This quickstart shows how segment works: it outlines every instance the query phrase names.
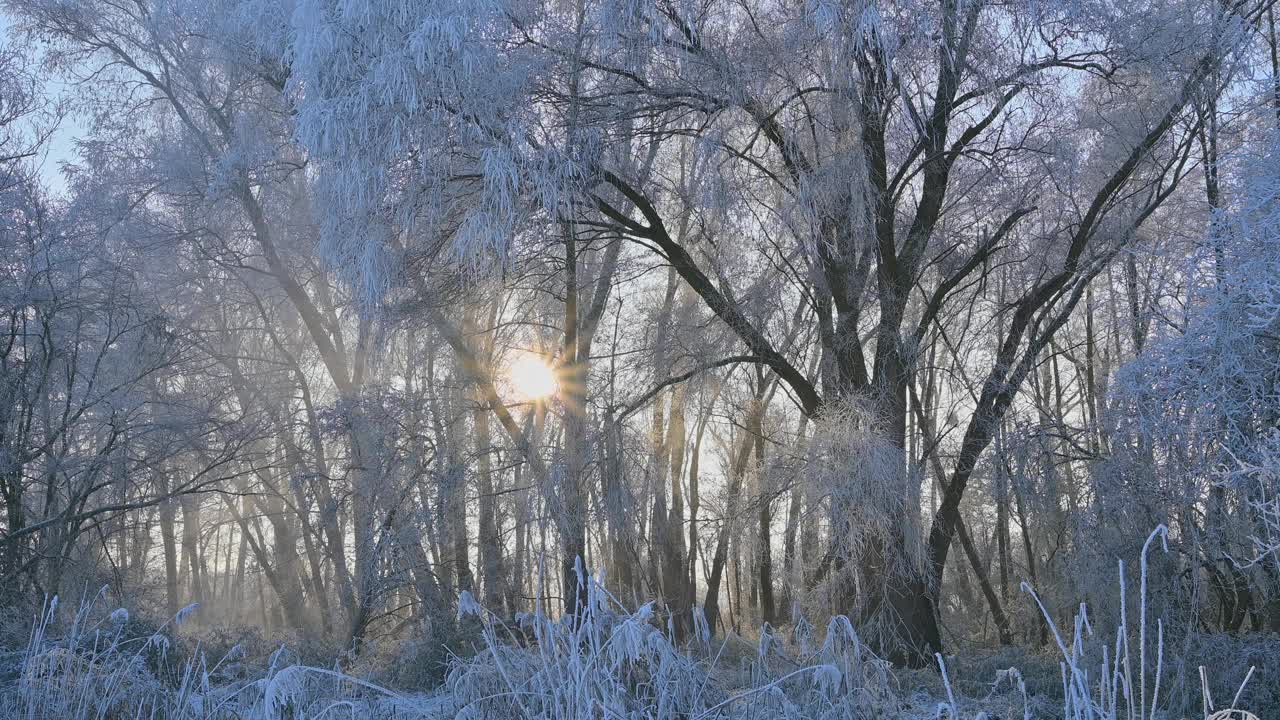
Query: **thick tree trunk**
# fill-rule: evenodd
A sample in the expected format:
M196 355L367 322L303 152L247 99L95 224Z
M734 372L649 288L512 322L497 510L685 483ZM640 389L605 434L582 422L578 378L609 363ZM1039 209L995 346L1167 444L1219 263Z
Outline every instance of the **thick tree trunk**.
M710 417L710 412L704 412L699 419L689 465L689 514L688 549L686 573L688 586L691 597L696 593L697 563L699 534L698 516L701 504L700 489L700 457L704 433Z
M791 488L784 536L782 612L788 612L796 600L797 588L802 584L802 579L797 571L797 544L804 493L799 483Z
M182 552L183 560L188 570L191 590L191 601L203 605L206 601L206 589L199 554L199 512L196 504L198 499L193 496L185 495L181 498L180 504L182 515Z
M171 498L160 502L159 509L160 530L163 549L165 573L166 605L169 616L175 616L181 606L179 595L178 558L174 506L177 501ZM159 474L161 485L160 494L168 493L170 484L166 469L160 469Z
M1000 589L1000 598L1002 602L1008 602L1009 596L1009 575L1010 565L1009 544L1008 479L1002 468L997 467L996 471L997 479L997 488L995 500L997 512L996 526L995 530Z
M492 449L488 420L488 410L479 405L473 415L475 430L475 441L478 458L478 482L479 534L484 604L494 612L500 612L505 594L505 573L502 560L503 549L497 526L496 513L497 498L490 458ZM504 614L512 614L515 610L508 608Z
M630 515L633 508L626 485L622 454L621 429L611 416L605 423L604 454L605 458L604 475L604 504L609 534L609 555L618 595L628 601L632 600L637 590L635 545L633 541L635 531Z
M669 511L664 521L662 554L663 570L663 587L677 642L684 642L690 635L692 629L693 589L689 582L687 571L688 564L683 532L684 520L684 496L682 486L682 474L686 440L685 407L685 388L682 384L672 392L669 419L665 442L670 458L666 465L666 469L670 476L671 501Z
M268 567L266 557L259 558L265 574L269 568L268 580L279 598L285 622L292 628L301 630L307 628L307 621L300 572L296 533L278 496L271 495L262 510L272 527L276 564L274 568Z
M762 433L755 441L755 456L759 491L758 504L757 553L756 564L759 595L759 605L763 622L772 623L777 621L773 585L771 529L772 525L771 495L772 491L765 465L763 427L761 423L757 428Z

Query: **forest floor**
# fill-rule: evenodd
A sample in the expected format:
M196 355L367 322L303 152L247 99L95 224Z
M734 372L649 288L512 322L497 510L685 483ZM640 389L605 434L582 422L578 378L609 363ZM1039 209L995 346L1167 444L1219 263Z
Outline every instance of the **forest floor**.
M713 720L884 718L1010 719L1015 718L1204 718L1205 688L1218 710L1237 706L1264 720L1280 720L1280 636L1207 634L1186 638L1183 657L1167 653L1149 638L1150 656L1135 652L1134 663L1116 662L1114 654L1095 655L1086 630L1059 647L1052 638L1045 647L969 648L923 670L896 670L873 656L842 617L820 630L785 628L752 640L734 635L674 646L646 607L634 613L601 613L577 628L540 616L525 616L515 628L464 604L463 617L416 641L370 641L360 659L335 662L322 646L291 636L266 637L256 628L212 627L182 616L159 625L89 602L66 614L48 606L28 632L26 645L0 651L0 718L95 720L113 718L295 720L327 718L409 719L486 718ZM12 613L4 636L15 639ZM1134 639L1115 634L1117 649ZM1145 656L1145 674L1135 663Z

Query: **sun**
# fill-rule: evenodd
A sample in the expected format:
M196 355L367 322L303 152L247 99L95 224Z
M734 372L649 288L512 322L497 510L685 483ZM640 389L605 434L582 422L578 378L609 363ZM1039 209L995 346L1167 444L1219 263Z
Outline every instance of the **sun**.
M524 353L512 362L508 370L509 380L513 388L519 395L528 400L534 400L547 397L557 392L558 388L558 382L554 370L550 367L538 356L531 353Z

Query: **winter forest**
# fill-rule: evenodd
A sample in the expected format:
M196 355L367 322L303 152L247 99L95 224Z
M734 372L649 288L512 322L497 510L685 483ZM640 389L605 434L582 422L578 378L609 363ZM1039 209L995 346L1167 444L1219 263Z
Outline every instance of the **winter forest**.
M1273 0L1 0L0 30L0 717L30 720L416 718L731 720L871 718L1135 720L1280 717L1280 49Z

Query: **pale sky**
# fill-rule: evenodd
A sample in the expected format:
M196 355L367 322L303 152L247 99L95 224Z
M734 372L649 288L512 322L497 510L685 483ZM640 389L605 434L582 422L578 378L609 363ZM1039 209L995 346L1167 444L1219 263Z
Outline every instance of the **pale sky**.
M37 159L42 182L55 194L62 195L66 190L66 183L61 171L62 164L75 159L75 140L86 132L84 126L77 117L70 116L64 118L46 147L42 156ZM13 22L6 12L0 9L0 45L9 45L13 40ZM75 89L59 81L53 80L46 84L46 89L51 96L64 96Z

